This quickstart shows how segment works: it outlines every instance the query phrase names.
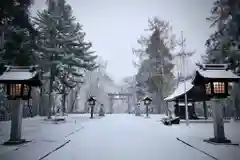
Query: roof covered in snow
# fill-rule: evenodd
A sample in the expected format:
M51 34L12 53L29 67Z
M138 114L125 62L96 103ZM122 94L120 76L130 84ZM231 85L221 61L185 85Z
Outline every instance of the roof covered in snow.
M195 75L193 80L193 84L198 84L203 82L217 80L215 79L226 81L238 81L240 78L240 76L239 76L235 74L230 70L229 70L227 65L225 64L206 64L204 65L200 65L199 69L196 70Z
M164 100L167 101L171 101L176 99L177 97L182 95L186 93L185 92L184 82L180 82L177 87L172 94L165 98ZM186 92L187 92L194 87L193 86L191 83L191 80L186 80Z
M0 75L0 83L21 83L25 82L29 83L33 85L41 85L41 81L40 81L38 72L36 70L32 70L30 67L26 68L28 67L23 68L15 66L6 67L4 72Z
M202 70L200 69L196 71L203 77L206 78L223 79L239 79L240 77L236 75L230 70Z
M187 93L187 96L188 100L199 101L207 100L208 99L205 94L204 90L200 87L194 86L191 79L185 81L186 85L186 92L185 91L184 81L179 83L177 87L172 94L165 98L164 100L167 101L173 101L177 100L182 101L184 100L184 97L185 93Z

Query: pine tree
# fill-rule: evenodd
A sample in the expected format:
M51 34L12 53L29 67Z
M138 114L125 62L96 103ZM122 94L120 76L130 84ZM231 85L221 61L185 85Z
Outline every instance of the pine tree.
M91 48L91 44L84 42L84 38L85 34L82 30L81 26L75 22L75 18L72 14L72 10L70 6L66 4L65 0L62 0L57 3L53 1L49 1L49 5L48 9L37 13L37 17L34 18L36 25L41 33L38 42L39 50L42 51L42 58L47 61L50 65L50 69L51 76L49 93L52 93L54 83L61 83L61 87L57 88L63 96L63 107L65 103L65 97L69 90L70 89L76 87L77 84L82 82L81 80L82 74L79 73L79 68L89 70L95 69L97 67L94 61L96 57L93 54L93 52L87 52ZM49 117L51 116L49 107ZM51 107L51 101L49 97L50 105Z
M1 1L0 4L0 53L1 61L6 64L13 65L28 65L35 64L36 57L34 50L34 37L37 36L37 32L33 27L30 20L29 15L29 7L32 5L33 1L29 0L20 0L22 1L17 0L13 1L14 0L10 0L6 1Z
M239 68L240 62L240 1L236 0L216 0L213 5L212 12L212 16L206 19L212 23L211 26L217 26L217 31L211 35L209 39L206 41L207 51L205 56L203 57L206 63L226 63L230 64L230 69L232 69L235 73L240 74L240 66ZM239 84L234 86L232 94L230 98L234 103L236 109L240 111L239 106L239 102L238 97L240 89Z
M6 25L7 26L13 26L18 27L23 29L27 29L32 33L36 33L36 30L35 30L30 22L29 9L32 4L33 4L33 0L3 0L1 1L0 2L0 26L2 27Z
M171 51L174 47L174 37L170 35L171 26L165 21L157 19L159 18L155 18L149 21L149 29L147 30L151 32L150 38L141 38L139 42L143 47L139 50L135 50L142 60L140 62L141 66L138 75L144 74L148 78L144 78L145 80L138 84L143 86L143 89L139 89L139 94L145 90L155 96L153 102L158 106L157 111L159 113L163 111L164 105L163 98L167 95L170 90L170 84L172 78L173 80L173 75L172 70L173 68Z

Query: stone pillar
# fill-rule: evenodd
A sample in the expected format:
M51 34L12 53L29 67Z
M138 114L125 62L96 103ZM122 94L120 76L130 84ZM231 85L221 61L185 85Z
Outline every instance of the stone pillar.
M136 116L140 116L141 115L140 110L140 105L137 105L135 109L135 114Z
M213 138L209 140L217 143L227 143L231 141L229 139L228 141L225 137L224 127L223 114L223 110L222 108L220 99L212 99L213 104L212 107L213 111L214 125L214 138Z
M203 101L203 103L204 115L205 119L208 119L208 112L207 108L206 101Z
M22 121L23 107L24 101L20 99L15 100L11 101L12 109L11 121L11 125L10 140L4 143L7 145L16 144L20 144L26 141L22 139L21 140L22 126Z

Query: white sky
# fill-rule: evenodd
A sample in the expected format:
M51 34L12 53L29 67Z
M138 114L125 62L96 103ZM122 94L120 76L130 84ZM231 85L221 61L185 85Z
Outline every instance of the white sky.
M120 82L124 77L132 75L136 73L136 69L132 66L132 60L136 59L132 52L132 47L138 47L136 42L139 36L144 34L144 29L146 29L148 24L148 18L156 16L164 20L169 21L173 28L173 32L179 37L182 30L186 39L189 50L196 50L196 55L192 60L197 62L200 58L200 54L204 54L205 48L204 44L206 40L213 31L214 30L209 28L210 22L206 21L206 17L210 16L210 11L212 6L213 0L66 0L72 6L74 15L80 23L84 26L83 28L86 33L86 39L93 43L93 50L95 50L97 55L101 56L103 59L108 61L108 66L107 70L110 75L116 82ZM33 14L37 10L46 7L44 3L45 0L35 0L35 3L32 9Z

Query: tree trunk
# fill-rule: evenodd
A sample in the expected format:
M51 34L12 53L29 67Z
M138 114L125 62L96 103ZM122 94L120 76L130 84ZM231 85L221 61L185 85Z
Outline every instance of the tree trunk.
M73 102L70 109L69 108L69 112L71 112L71 113L75 110L75 106L78 95L78 91L77 91L73 100ZM77 89L78 89L78 88L77 87Z
M61 109L60 113L62 113L59 115L64 116L65 111L66 107L65 109L66 101L66 97L67 93L66 95L66 90L65 86L63 86L63 90L62 101Z
M54 64L51 64L50 76L49 91L49 102L48 100L49 104L47 109L48 111L48 119L51 119L51 115L52 115L51 111L52 107L52 96L53 84L55 77L54 79L55 74L54 73L55 69L54 66L55 68ZM52 55L51 57L51 61L52 63L54 59L54 55Z

